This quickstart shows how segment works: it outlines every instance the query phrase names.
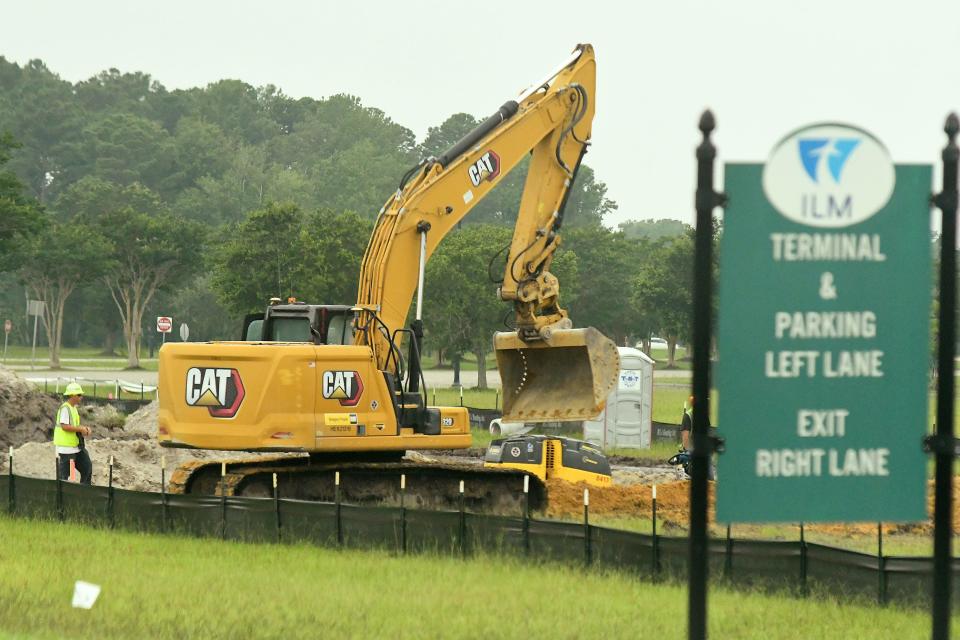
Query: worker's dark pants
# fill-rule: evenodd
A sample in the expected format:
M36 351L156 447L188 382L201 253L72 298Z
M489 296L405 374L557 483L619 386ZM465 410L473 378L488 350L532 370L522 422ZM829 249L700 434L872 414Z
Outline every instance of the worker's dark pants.
M91 484L92 474L92 464L89 455L85 449L81 449L78 453L72 454L60 454L60 480L68 480L70 475L70 461L74 460L76 468L80 476L82 484Z

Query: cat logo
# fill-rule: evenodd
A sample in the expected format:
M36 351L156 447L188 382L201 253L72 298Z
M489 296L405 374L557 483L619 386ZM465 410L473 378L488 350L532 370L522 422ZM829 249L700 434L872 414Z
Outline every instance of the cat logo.
M363 383L357 371L324 371L322 378L322 394L325 399L333 399L338 400L341 406L357 406L363 390Z
M245 390L237 369L222 368L192 367L187 371L185 399L188 406L203 407L207 408L211 417L222 418L231 418L235 416L245 396Z
M488 150L473 164L469 167L468 172L472 183L474 187L478 187L483 180L492 181L500 175L500 158L494 151Z

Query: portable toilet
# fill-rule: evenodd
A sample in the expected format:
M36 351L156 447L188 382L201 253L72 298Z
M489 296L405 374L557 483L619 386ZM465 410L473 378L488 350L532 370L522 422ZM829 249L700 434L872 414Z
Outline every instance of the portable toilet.
M652 426L652 398L654 361L640 350L629 347L618 347L621 364L617 388L608 396L604 410L596 419L584 421L584 432L583 439L607 449L619 447L626 448L649 448L651 444Z

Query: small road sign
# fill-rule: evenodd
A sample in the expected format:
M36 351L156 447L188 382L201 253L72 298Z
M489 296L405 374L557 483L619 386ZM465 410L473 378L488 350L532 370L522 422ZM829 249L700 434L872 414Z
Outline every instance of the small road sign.
M182 323L179 329L179 333L182 341L187 343L189 336L189 328L186 323Z
M12 322L10 319L6 319L4 323L4 330L6 334L9 334L12 330Z
M157 331L164 334L172 332L173 323L171 317L159 316L156 320Z

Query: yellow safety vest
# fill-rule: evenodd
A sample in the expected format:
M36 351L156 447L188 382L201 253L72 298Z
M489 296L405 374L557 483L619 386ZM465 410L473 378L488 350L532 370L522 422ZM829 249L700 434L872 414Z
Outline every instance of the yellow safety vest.
M70 425L75 427L80 426L80 418L78 410L68 402L64 402L57 411L56 423L54 431L54 443L56 446L69 447L79 447L79 437L77 433L73 432L68 432L61 428L59 416L63 407L68 407L70 414Z

